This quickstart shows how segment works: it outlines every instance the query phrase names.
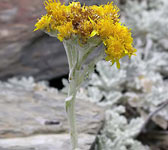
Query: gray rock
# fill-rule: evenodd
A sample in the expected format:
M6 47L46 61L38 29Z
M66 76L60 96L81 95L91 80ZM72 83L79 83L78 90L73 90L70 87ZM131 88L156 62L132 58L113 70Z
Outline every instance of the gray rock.
M0 147L0 150L69 150L70 145L69 140L70 142L69 135L67 134L54 134L49 135L40 135L28 137L11 139L6 139L0 140L0 144L3 148ZM94 140L95 140L95 136L94 135L86 134L80 134L79 137L79 141L80 149L83 150L88 150L90 149L90 145L92 145Z
M35 83L32 77L28 79L24 78L22 80L12 79L7 82L0 82L0 111L1 109L0 118L0 147L4 148L8 148L10 150L29 150L33 149L38 150L60 150L67 150L67 147L69 147L69 140L68 127L67 120L64 107L64 100L67 96L60 93L55 89L51 88L48 88L47 84L43 82ZM87 150L93 144L96 135L102 125L103 119L103 109L99 107L94 104L87 102L87 103L81 99L77 99L76 105L77 123L79 134L79 142L82 150ZM18 149L14 148L18 146Z
M43 0L35 0L37 1L32 0L26 1L28 0L2 0L0 3L0 79L5 80L11 77L16 76L18 77L23 76L34 76L36 80L49 79L68 73L68 68L66 56L63 46L56 38L52 38L39 31L33 32L34 28L34 24L36 23L38 18L43 14L45 14L43 6Z

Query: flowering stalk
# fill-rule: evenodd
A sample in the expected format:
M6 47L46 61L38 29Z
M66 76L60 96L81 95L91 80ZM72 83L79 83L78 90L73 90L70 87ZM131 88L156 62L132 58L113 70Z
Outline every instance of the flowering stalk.
M101 40L88 42L88 44L81 46L79 46L77 39L78 38L74 39L64 40L63 42L66 52L68 60L69 68L70 72L69 73L69 85L68 96L66 100L66 110L70 127L71 142L72 144L73 149L78 148L77 133L75 117L75 101L77 90L79 89L80 85L88 75L90 71L92 71L96 62L104 57L104 52L102 51L100 51L97 57L92 59L90 62L85 62L90 54L90 53L94 53L95 50L96 52L96 46L100 44L102 42L100 41Z
M75 100L77 91L84 80L94 69L94 66L98 60L102 59L106 55L105 59L112 62L112 64L116 63L118 68L120 68L119 60L126 55L130 57L135 54L136 50L132 45L133 41L130 30L119 22L118 7L113 5L113 3L108 3L107 5L95 6L97 5L89 6L83 6L78 2L73 2L66 6L58 0L46 0L44 4L47 14L41 17L41 19L36 23L36 27L35 31L40 29L44 31L50 35L56 37L63 42L66 52L68 60L69 68L69 87L68 96L65 103L66 107L66 110L70 127L70 133L71 137L72 149L74 150L78 148L77 133L75 119ZM102 49L97 49L98 45L103 45ZM92 54L96 54L93 57ZM91 57L91 59L88 58Z

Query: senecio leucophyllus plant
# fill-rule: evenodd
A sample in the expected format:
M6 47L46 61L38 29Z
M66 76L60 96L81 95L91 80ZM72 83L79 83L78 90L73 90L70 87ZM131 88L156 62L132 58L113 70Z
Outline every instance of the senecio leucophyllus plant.
M47 14L41 17L38 21L35 26L35 30L42 30L50 35L58 38L64 45L66 52L68 60L69 66L69 87L68 96L66 100L66 110L70 127L70 133L71 137L72 149L74 150L78 148L77 135L75 120L75 100L76 94L82 82L94 68L94 66L98 60L105 58L107 61L111 61L112 64L116 63L118 69L120 66L119 60L126 55L130 57L135 54L136 50L133 46L133 39L130 30L124 25L120 23L119 14L118 15L119 8L112 3L108 3L105 5L95 6L97 5L89 6L81 6L80 2L72 2L67 6L63 4L58 0L46 0L44 3ZM99 45L103 45L103 47L97 51ZM92 55L96 50L96 55ZM92 58L88 61L89 56Z

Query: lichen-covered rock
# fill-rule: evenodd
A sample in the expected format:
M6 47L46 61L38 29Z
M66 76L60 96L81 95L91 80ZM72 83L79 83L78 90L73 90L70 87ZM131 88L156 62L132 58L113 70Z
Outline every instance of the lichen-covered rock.
M0 116L0 147L15 150L22 149L27 150L31 149L40 150L44 149L47 150L56 149L67 150L67 147L69 147L69 136L67 120L64 107L64 101L66 96L58 92L56 89L48 87L46 82L35 83L33 78L22 78L21 80L15 79L11 79L7 82L0 82L0 107L1 111ZM91 103L87 103L81 99L77 99L76 111L77 115L77 124L79 132L79 138L80 145L82 150L88 150L93 143L96 135L102 125L103 117L103 109ZM13 148L18 146L18 149Z

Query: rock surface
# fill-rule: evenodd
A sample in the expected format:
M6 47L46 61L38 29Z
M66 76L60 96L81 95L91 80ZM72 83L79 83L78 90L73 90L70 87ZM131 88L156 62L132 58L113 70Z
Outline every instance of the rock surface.
M67 134L59 134L55 135L51 134L52 135L40 135L28 137L11 139L6 139L0 140L0 145L3 147L0 147L0 150L69 150L70 145L69 140L69 135ZM80 134L79 136L79 140L80 150L89 150L95 139L95 137L94 135L86 134Z
M32 77L28 79L24 78L20 80L12 79L7 82L0 82L0 111L0 150L4 149L5 150L58 150L66 150L70 145L69 140L68 127L67 120L64 108L64 100L66 96L58 92L56 89L50 88L43 82L38 83L36 84ZM79 128L79 143L81 150L89 150L91 146L94 142L96 135L102 125L103 119L103 110L99 107L94 104L77 99L76 111L77 117L77 125Z
M66 57L63 46L56 38L52 38L39 31L37 32L33 32L34 26L37 20L41 15L45 13L44 11L43 4L44 0L1 0L0 3L0 79L3 80L15 76L28 76L33 75L37 80L46 79L50 79L68 73L68 67Z

